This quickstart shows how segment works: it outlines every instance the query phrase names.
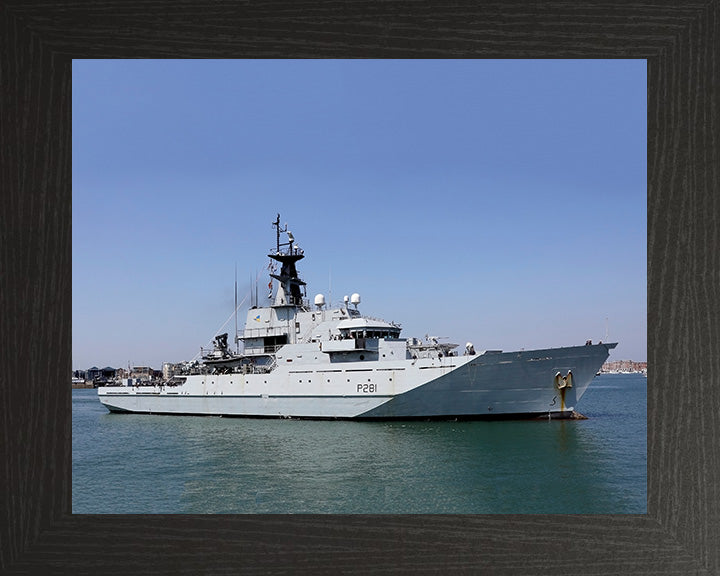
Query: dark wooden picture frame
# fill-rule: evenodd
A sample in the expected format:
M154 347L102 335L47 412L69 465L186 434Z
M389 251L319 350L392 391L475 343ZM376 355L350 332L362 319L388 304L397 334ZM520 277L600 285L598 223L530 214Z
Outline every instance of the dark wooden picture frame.
M680 2L449 2L238 2L122 2L84 3L7 0L0 7L0 330L0 573L5 574L473 573L524 574L713 574L720 573L720 359L719 172L720 11L717 0ZM635 58L648 60L648 511L647 515L437 516L100 516L71 515L71 373L72 213L71 67L73 58L245 58L284 57L441 58Z

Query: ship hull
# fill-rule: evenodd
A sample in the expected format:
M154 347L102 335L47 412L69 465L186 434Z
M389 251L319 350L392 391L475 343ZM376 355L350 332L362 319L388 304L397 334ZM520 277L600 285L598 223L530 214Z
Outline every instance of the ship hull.
M425 359L363 362L331 362L313 347L305 351L305 364L295 363L292 369L281 365L268 374L224 374L188 376L183 384L176 386L108 387L98 389L99 400L112 412L279 418L346 419L380 420L407 419L551 417L569 417L615 344L597 344L562 348Z

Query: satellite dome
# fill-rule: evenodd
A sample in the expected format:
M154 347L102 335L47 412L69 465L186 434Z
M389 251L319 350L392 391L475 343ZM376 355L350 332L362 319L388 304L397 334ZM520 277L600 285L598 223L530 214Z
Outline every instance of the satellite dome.
M317 294L314 299L314 303L318 308L322 308L325 304L325 298L323 294Z
M357 305L361 302L361 298L359 294L357 293L353 293L350 300L351 304L355 305L357 308Z

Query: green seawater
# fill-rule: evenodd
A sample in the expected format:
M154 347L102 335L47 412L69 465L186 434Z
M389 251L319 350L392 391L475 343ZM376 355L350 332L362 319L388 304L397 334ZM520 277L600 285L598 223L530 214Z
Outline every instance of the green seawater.
M581 421L381 422L270 420L208 417L111 414L98 402L96 390L73 390L72 513L210 513L332 513L449 513L458 514L519 513L643 514L647 511L646 452L646 378L641 375L598 375L576 408L590 419Z

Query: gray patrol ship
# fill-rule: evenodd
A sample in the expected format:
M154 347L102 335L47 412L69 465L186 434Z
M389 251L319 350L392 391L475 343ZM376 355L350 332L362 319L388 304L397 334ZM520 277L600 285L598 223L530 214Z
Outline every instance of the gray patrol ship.
M476 351L470 342L458 353L458 345L438 342L438 338L402 338L400 325L365 315L359 309L360 295L345 296L343 306L328 307L322 294L315 295L313 307L306 298L306 284L298 275L296 263L305 257L287 226L281 227L279 214L273 225L276 230L276 248L268 255L281 269L269 275L278 282L272 305L250 307L243 332L236 332L235 351L229 348L226 333L215 337L214 348L199 361L178 365L173 376L157 384L98 387L98 398L111 412L327 419L474 419L531 417L566 418L575 416L575 407L616 343L593 343L560 348L505 352L498 350ZM281 233L287 236L287 242L281 242Z

